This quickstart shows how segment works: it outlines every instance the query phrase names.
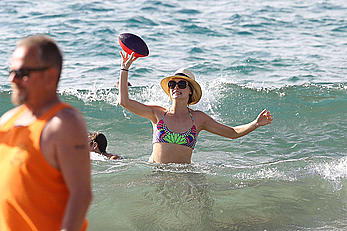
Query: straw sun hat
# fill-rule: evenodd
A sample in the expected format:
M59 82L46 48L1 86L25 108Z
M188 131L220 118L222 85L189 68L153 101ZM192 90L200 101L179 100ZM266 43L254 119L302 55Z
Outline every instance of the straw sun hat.
M170 94L170 90L168 86L168 82L173 79L176 78L184 79L185 80L189 82L192 87L192 97L191 95L192 102L189 104L192 105L198 103L201 98L202 94L202 91L200 85L195 81L195 77L193 73L187 69L181 68L182 69L178 69L173 76L165 77L167 78L162 79L161 84L162 89L164 90L167 95L171 98Z

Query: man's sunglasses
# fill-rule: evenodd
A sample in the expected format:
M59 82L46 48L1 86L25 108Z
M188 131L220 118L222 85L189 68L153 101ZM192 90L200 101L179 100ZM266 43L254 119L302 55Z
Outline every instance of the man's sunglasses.
M176 82L172 80L168 82L168 86L170 89L174 89L176 87L176 83L178 87L180 89L185 89L187 86L187 82L183 80L178 81L180 82Z
M30 74L30 72L39 71L44 71L50 68L50 66L46 67L36 68L21 68L17 70L10 70L9 73L10 76L13 72L15 76L15 77L21 79L26 76L29 76Z

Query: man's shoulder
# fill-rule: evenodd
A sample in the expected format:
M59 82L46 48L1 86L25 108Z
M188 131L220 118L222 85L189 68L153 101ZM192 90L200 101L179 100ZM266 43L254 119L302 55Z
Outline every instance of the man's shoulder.
M5 123L13 116L19 111L20 107L19 105L18 107L16 107L4 113L0 118L0 125L3 125Z
M82 119L83 119L81 112L75 108L70 105L68 105L68 106L59 111L54 117L60 118L61 120L69 122L69 121L74 122L77 120L78 121Z
M47 122L45 130L47 132L66 132L73 133L75 128L76 129L80 129L81 127L85 127L85 123L84 119L82 115L78 110L71 106L64 108L58 112Z

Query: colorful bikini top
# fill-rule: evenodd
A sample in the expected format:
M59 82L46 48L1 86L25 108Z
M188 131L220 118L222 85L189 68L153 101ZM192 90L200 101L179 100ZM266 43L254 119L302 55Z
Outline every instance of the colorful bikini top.
M189 111L190 116L193 122L193 126L187 131L183 133L177 133L172 131L165 125L164 120L165 116L167 113L166 111L162 118L159 122L158 122L154 129L153 136L153 144L156 143L170 143L183 145L192 148L193 150L197 141L197 135L195 123L194 119L192 116L191 112Z

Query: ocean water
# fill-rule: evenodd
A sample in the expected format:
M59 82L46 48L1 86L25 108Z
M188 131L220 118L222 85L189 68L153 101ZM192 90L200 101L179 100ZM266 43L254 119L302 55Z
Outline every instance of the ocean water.
M347 138L347 2L334 0L252 1L223 0L219 1L196 0L178 1L141 0L127 1L94 0L50 1L1 0L0 5L0 115L11 108L10 85L7 80L9 60L18 39L31 34L43 33L55 38L64 53L64 69L59 88L60 97L83 112L90 131L102 131L109 140L108 151L122 155L125 159L117 161L106 160L92 152L91 157L94 199L88 214L89 230L247 230L306 230L347 230ZM129 89L130 97L146 104L170 105L170 101L159 85L160 80L181 67L189 67L195 74L203 90L202 100L193 109L204 111L217 120L231 126L251 122L263 108L268 108L274 116L273 123L237 140L230 140L205 132L200 133L191 165L171 165L149 164L147 160L152 150L151 142L152 130L150 122L123 109L118 103L118 89L114 87L119 77L120 61L118 35L127 31L141 36L149 46L150 56L135 61L129 73L129 82L134 86Z

